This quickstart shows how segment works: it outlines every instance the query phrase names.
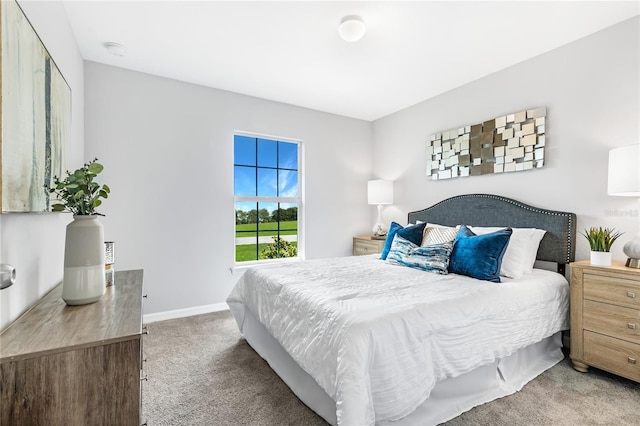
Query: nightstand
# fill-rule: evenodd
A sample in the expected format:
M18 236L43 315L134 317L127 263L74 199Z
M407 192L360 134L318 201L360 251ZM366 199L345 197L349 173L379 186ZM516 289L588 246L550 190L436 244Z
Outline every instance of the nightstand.
M357 236L353 238L353 255L365 255L370 254L381 253L384 247L385 242L386 238L382 239L378 239L371 236Z
M571 352L570 357L576 370L584 372L591 366L640 382L640 270L626 267L619 262L607 267L591 266L589 260L571 263Z

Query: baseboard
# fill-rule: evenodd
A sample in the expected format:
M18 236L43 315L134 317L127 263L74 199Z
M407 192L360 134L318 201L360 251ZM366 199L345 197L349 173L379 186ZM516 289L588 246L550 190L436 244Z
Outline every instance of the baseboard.
M199 306L195 307L148 314L143 315L143 322L146 324L154 322L180 318L197 315L214 312L228 310L229 308L225 302L215 304Z

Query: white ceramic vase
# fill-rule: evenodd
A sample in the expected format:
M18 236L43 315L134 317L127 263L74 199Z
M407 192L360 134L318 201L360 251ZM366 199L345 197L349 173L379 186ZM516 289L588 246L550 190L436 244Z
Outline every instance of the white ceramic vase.
M594 266L611 266L612 262L612 257L611 252L607 252L591 251L590 254L590 264Z
M96 302L101 298L105 291L105 259L103 226L97 219L97 215L74 215L74 220L67 225L66 231L62 298L69 305L81 305Z

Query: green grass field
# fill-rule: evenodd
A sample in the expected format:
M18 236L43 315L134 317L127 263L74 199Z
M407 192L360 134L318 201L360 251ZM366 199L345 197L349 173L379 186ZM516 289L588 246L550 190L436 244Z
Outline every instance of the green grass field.
M251 237L255 238L257 233L261 236L277 236L278 232L278 222L259 223L259 232L256 231L256 224L240 224L236 225L236 237ZM254 242L250 244L236 245L236 262L256 260L256 246ZM297 221L285 221L280 223L280 235L295 235L298 233L297 228L298 225ZM258 246L258 252L261 253L267 247L268 243L260 243ZM294 241L292 244L297 245Z
M256 248L255 244L249 244L245 245L236 245L236 262L240 262L247 261L256 260ZM266 248L267 244L259 244L258 246L259 254ZM293 245L297 246L298 243L292 242Z
M236 237L256 237L256 224L238 224L236 227ZM278 222L270 222L268 223L263 223L259 224L259 236L276 236L277 234ZM280 235L296 235L298 231L297 232L298 221L286 221L284 222L280 222ZM239 232L244 231L246 232Z

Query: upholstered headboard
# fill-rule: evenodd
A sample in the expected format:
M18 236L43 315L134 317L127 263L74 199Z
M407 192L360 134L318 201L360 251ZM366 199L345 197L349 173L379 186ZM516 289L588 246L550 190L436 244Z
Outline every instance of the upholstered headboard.
M463 224L474 226L496 226L543 229L547 231L540 244L536 260L558 263L558 272L564 273L564 265L574 261L575 257L576 225L576 214L567 212L555 211L534 207L502 196L487 194L470 194L452 197L420 211L410 212L407 217L410 224L420 221L452 226Z

